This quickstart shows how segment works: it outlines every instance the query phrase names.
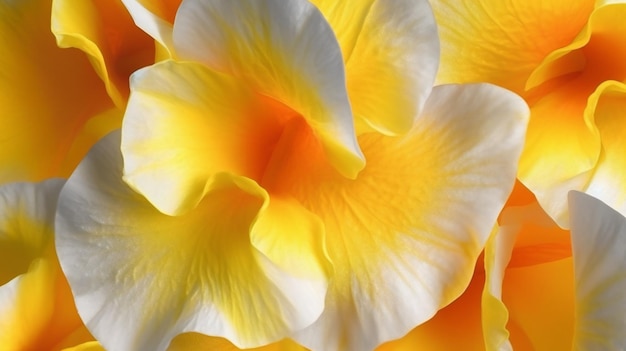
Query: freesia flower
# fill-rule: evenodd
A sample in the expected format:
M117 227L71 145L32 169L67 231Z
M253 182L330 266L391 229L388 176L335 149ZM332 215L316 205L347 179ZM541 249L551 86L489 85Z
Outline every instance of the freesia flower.
M567 205L567 192L573 189L586 192L598 198L622 213L626 213L626 190L623 183L625 166L623 157L624 141L623 135L626 70L626 26L623 19L626 15L626 3L622 1L500 1L496 0L466 1L432 0L432 4L439 26L442 45L442 63L438 78L438 83L460 83L486 81L505 87L523 96L531 108L531 116L525 148L520 161L519 178L537 197L541 205L561 227L568 226Z
M0 112L2 116L2 128L0 132L0 184L15 181L37 181L57 176L67 177L93 144L113 129L119 128L128 93L128 77L135 69L154 62L154 41L133 25L130 17L119 1L97 1L33 0L15 1L1 0L0 5L0 45L3 51L0 67ZM61 47L77 48L82 50L60 48L55 41L55 35Z
M0 344L3 350L73 350L74 345L82 350L98 350L97 344L82 323L75 309L71 292L59 266L54 247L53 221L58 195L64 180L52 179L39 183L12 183L0 187L0 256L2 260L0 267Z
M131 78L131 92L121 131L104 138L82 161L61 192L56 226L58 255L73 292L81 318L107 350L143 349L164 350L181 333L191 332L225 338L237 347L257 347L288 337L313 350L366 350L404 334L460 295L470 280L476 260L513 185L527 117L527 106L512 93L490 85L443 86L432 89L438 59L436 28L427 1L372 1L361 3L316 2L317 7L305 0L210 1L184 0L173 17L159 18L150 1L126 1L137 24L149 33L166 33L171 23L171 41L155 38L176 58L139 70Z

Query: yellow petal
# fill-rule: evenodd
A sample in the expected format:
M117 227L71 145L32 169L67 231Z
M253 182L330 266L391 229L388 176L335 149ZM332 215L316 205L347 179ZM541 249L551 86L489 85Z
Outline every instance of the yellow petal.
M340 49L332 30L319 11L306 0L295 0L287 2L279 0L230 0L212 1L190 0L184 2L178 10L174 27L174 40L176 52L180 59L199 61L218 71L233 75L245 82L256 92L273 98L289 107L305 118L322 142L330 162L346 177L354 178L363 167L365 162L356 140L351 110L347 95L343 60Z
M312 212L321 218L326 228L326 246L335 270L323 314L314 325L295 335L295 340L312 349L337 350L355 350L370 349L385 341L402 336L459 296L467 286L473 273L473 267L500 210L513 186L517 159L521 150L528 110L519 97L496 87L486 85L444 86L435 88L425 107L424 114L411 132L402 137L386 137L376 133L363 134L358 140L368 160L367 166L355 181L338 178L331 170L309 167L290 185L282 184L283 188L291 186L290 193Z
M385 134L400 134L408 131L421 110L431 90L438 64L439 52L439 43L433 14L428 2L423 0L403 0L381 1L374 0L346 2L327 0L314 0L313 2L325 16L334 31L340 45L346 66L346 76L348 91L356 121Z
M535 202L528 205L505 208L500 219L501 225L496 235L491 238L485 252L487 279L483 296L483 323L488 350L512 349L516 350L555 349L570 349L573 332L573 283L571 269L571 252L569 238L569 233L559 228L553 220Z
M196 333L183 333L174 338L166 351L186 351L205 350L228 351L238 351L242 350L249 351L308 351L305 348L288 339L283 340L278 342L256 348L248 349L240 349L224 338L212 337Z
M615 81L608 81L599 86L589 100L594 112L595 123L599 131L602 145L599 161L595 166L591 180L584 189L585 192L602 201L620 213L626 214L626 192L623 181L626 169L626 161L623 156L626 149L626 142L623 131L626 124L626 85Z
M111 103L100 81L85 57L77 51L58 48L50 31L50 0L25 0L0 3L0 46L3 52L0 62L0 106L2 127L0 131L0 184L13 181L36 181L57 176L67 176L91 145L84 145L71 152L76 156L68 156L75 140L91 117L111 107Z
M225 172L261 181L271 162L272 155L287 120L298 115L280 104L255 94L240 80L208 69L202 65L194 63L167 61L142 70L133 76L133 92L123 121L122 144L125 180L146 197L161 211L168 214L180 214L194 208L211 188L212 179L217 175Z
M172 36L174 20L178 8L183 0L121 0L133 18L136 25L155 39L167 53L168 57L174 57L174 48Z
M483 270L476 270L471 283L461 296L449 305L442 309L431 319L414 329L401 339L386 343L377 348L376 351L436 351L469 350L485 350L481 327L481 290L484 283L484 274Z
M84 330L73 303L73 297L59 267L54 249L53 222L58 194L64 181L56 179L40 183L11 183L0 188L0 254L3 258L3 263L0 269L0 344L10 350L60 349L64 345L80 343L94 339ZM83 329L85 333L74 335L76 331Z
M596 166L606 156L605 147L595 117L598 100L604 89L603 82L613 80L626 81L626 50L622 44L626 31L626 23L622 20L626 14L626 4L613 4L599 7L592 13L588 24L577 38L568 46L549 55L533 74L528 84L541 84L545 79L574 70L562 77L557 85L535 97L536 102L530 102L532 116L528 132L527 145L521 159L519 177L537 196L538 200L559 225L565 228L568 224L567 209L567 192L572 189L583 190L595 178ZM570 62L582 59L585 65L577 67Z
M524 92L527 79L531 73L549 53L570 43L584 26L594 6L594 0L549 0L534 0L521 2L493 0L464 0L460 1L446 0L435 0L431 2L439 28L442 49L440 67L437 79L437 83L458 83L484 81L496 84L512 90L520 95Z
M104 82L108 93L117 106L121 108L125 106L129 91L128 84L128 79L131 73L141 67L146 66L154 62L154 42L148 35L135 26L127 11L120 0L73 1L69 0L53 0L52 15L52 31L56 37L58 45L63 48L77 48L87 54L99 76Z
M302 269L308 275L293 273L276 264L251 244L250 231L260 210L267 206L268 194L255 183L247 178L222 174L216 177L212 188L195 208L184 215L173 217L160 213L144 197L130 189L122 179L122 158L119 148L120 134L115 132L98 143L69 179L60 196L57 220L57 247L61 264L74 294L79 313L96 338L108 349L165 350L176 335L187 331L225 337L239 347L254 347L279 340L313 322L323 310L327 283L325 275L313 276L311 272L325 272L321 267Z

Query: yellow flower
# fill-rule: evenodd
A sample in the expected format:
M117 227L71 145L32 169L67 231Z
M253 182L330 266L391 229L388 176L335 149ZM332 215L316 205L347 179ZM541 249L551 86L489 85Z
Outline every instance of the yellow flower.
M366 350L401 336L459 296L470 281L475 262L512 187L526 126L528 109L519 96L487 84L432 87L438 61L437 38L434 19L426 1L404 0L345 3L271 0L185 0L177 10L175 20L159 17L153 1L126 2L137 24L153 35L176 60L167 60L136 72L131 79L131 93L120 133L113 133L96 145L71 176L60 195L57 223L57 250L81 316L96 338L109 350L145 349L165 350L178 334L190 332L221 337L238 347L258 347L288 337L313 350Z
M0 344L3 350L69 350L73 346L95 347L92 337L81 321L74 306L72 294L59 266L54 247L53 223L58 195L64 181L57 178L40 183L12 183L0 187L0 256L2 260L0 267Z
M0 5L0 43L3 53L0 63L0 111L2 126L0 133L0 184L15 181L36 181L58 176L67 177L93 144L103 136L121 125L121 118L128 94L128 78L131 72L154 61L154 41L133 25L130 17L119 1L96 1L36 0L11 1L1 0ZM75 49L62 49L57 46L55 35L60 47L74 47L83 50L89 56Z
M501 229L490 241L486 249L486 259L487 281L483 298L485 338L488 350L514 349L519 350L558 349L599 350L613 350L622 349L626 343L624 334L626 303L623 292L626 285L624 246L626 239L626 218L602 202L588 195L572 191L569 196L569 209L571 213L570 232L560 229L535 202L525 206L508 208L503 213Z
M570 193L571 232L561 229L540 207L529 191L519 184L500 218L500 229L489 239L485 252L485 267L477 267L471 284L459 299L437 313L434 318L413 330L403 338L383 345L377 351L428 350L514 350L518 351L545 350L620 350L626 345L626 339L624 335L626 302L623 292L626 284L624 246L626 239L626 219L605 204L583 193L574 192Z
M623 131L626 124L626 48L625 44L626 32L626 1L565 1L433 0L432 4L439 26L442 45L441 67L438 78L439 83L459 83L486 81L508 88L524 97L531 109L531 116L525 148L520 161L519 178L537 197L540 204L561 227L568 226L567 194L571 189L583 191L597 197L622 213L626 213L626 192L623 181L626 167L622 151L626 145Z

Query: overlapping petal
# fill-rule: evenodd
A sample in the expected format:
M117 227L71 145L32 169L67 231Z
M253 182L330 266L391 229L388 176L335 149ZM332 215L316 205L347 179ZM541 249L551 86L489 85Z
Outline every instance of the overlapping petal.
M363 157L356 141L351 110L346 91L344 66L340 48L332 30L320 12L310 2L303 0L288 1L272 0L211 1L185 0L177 11L173 34L176 53L180 59L189 59L202 62L212 69L230 74L246 82L254 91L272 98L284 104L303 116L321 140L331 163L345 176L354 178L364 165Z
M0 183L15 181L37 181L56 176L67 176L96 140L110 130L111 125L119 126L120 118L112 118L94 128L86 126L89 119L110 109L112 104L98 77L93 71L87 59L78 51L61 49L56 46L54 37L49 30L51 0L0 1L0 46L3 52L0 62L0 112L2 124L0 131ZM90 133L83 133L86 128L90 128ZM76 143L76 138L82 138L81 143Z
M64 181L56 178L40 183L11 183L0 188L0 254L3 263L0 267L0 345L7 350L58 350L93 340L79 318L73 303L72 295L58 264L54 248L53 221L57 198Z
M528 110L524 103L512 94L492 86L477 85L473 86L445 86L436 88L426 105L424 115L412 131L402 137L385 137L375 132L358 137L369 163L356 180L341 179L327 167L311 167L291 184L281 184L281 190L289 192L325 223L328 254L335 268L324 312L317 322L296 336L296 340L315 350L352 350L371 349L384 341L402 336L416 325L430 318L439 309L458 297L468 284L473 272L474 263L485 242L497 215L512 188L518 155L521 149Z
M348 92L357 125L366 130L372 129L385 134L401 134L410 130L431 91L437 69L439 57L439 43L433 14L427 1L404 0L382 1L373 0L353 2L346 2L327 0L314 0L313 2L321 11L334 31L341 47L344 59Z
M221 174L196 208L184 215L173 217L162 214L142 196L131 189L122 181L122 158L119 148L120 136L115 132L98 144L76 170L61 193L57 218L57 246L62 266L74 293L80 314L93 333L108 350L140 349L165 350L175 336L184 332L194 332L225 337L239 347L253 347L277 340L312 323L323 310L326 288L326 267L294 267L287 272L251 244L250 229L267 206L267 193L255 183L247 178Z
M574 350L620 350L626 345L626 318L626 299L624 292L626 285L626 219L616 211L597 199L579 192L570 192L572 246L576 287L576 315L577 319Z
M89 57L96 71L104 83L108 93L117 106L121 108L125 106L129 91L128 78L132 72L139 68L153 63L155 55L154 40L134 25L127 11L120 0L108 1L97 0L89 1L53 0L52 15L52 31L56 37L59 46L63 48L76 48L86 53Z
M590 14L594 8L594 0L580 0L574 1L556 0L546 1L538 0L519 2L514 1L484 0L477 1L469 0L456 1L446 0L431 1L439 29L442 51L440 68L437 79L438 83L463 83L481 81L491 82L509 89L519 94L524 94L527 78L549 53L570 43L578 34L585 25Z
M172 35L175 16L178 8L183 0L121 0L133 18L136 25L156 40L167 53L170 57L174 57L174 47Z

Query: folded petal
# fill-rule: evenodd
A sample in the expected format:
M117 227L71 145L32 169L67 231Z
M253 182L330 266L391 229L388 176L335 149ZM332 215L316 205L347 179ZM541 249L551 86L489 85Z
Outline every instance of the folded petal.
M128 95L128 78L133 71L154 62L154 43L152 39L137 27L133 23L131 18L120 0L108 1L99 0L89 1L53 0L52 15L52 31L56 37L58 45L63 48L76 48L84 52L88 55L98 74L105 84L108 94L118 107L124 108Z
M354 178L364 165L364 160L355 137L352 115L347 95L343 61L340 48L332 30L320 12L306 0L297 0L286 2L279 0L221 0L217 1L185 0L179 8L174 26L174 40L176 52L179 58L201 61L213 69L233 75L246 82L254 91L282 102L305 118L321 140L332 164L345 176Z
M362 122L385 134L398 134L407 132L412 126L431 91L437 69L439 58L439 42L434 17L427 1L404 0L382 1L373 0L354 2L346 2L327 0L314 0L313 2L325 16L334 31L341 48L346 66L346 77L349 97L357 123Z
M73 346L93 339L83 326L74 306L72 296L58 264L54 249L53 222L57 199L64 180L52 179L41 183L11 183L0 188L0 255L4 263L0 266L0 345L8 350L57 350L67 346Z
M161 211L168 214L181 214L195 207L211 188L212 180L218 173L225 172L258 180L263 178L287 120L297 115L277 102L254 93L244 82L231 76L216 72L196 63L167 61L142 70L133 75L132 86L133 92L126 111L123 123L121 148L124 156L124 178L134 188L147 197L150 202Z
M604 150L605 146L596 119L598 101L605 88L605 81L626 81L626 50L622 45L626 30L626 25L623 20L626 15L626 4L613 4L599 7L592 13L586 26L570 44L550 54L533 73L528 82L529 87L552 84L557 76L559 83L534 97L530 102L532 117L529 125L527 145L520 162L520 180L536 194L539 201L560 226L565 227L570 223L567 217L567 192L572 189L582 191L595 177L596 167L601 161L606 156ZM607 113L599 105L600 113Z
M589 104L594 113L594 120L599 132L602 145L599 159L593 170L593 174L590 181L584 188L580 189L605 203L622 214L626 214L626 189L623 180L626 175L626 161L622 150L626 150L626 141L624 137L623 130L626 125L626 84L614 81L607 81L599 86L589 99Z
M183 0L121 0L131 15L136 25L156 40L168 53L170 57L174 56L174 49L172 36L174 19L178 8Z
M435 88L425 107L424 115L412 131L402 137L386 137L374 132L360 136L359 141L368 160L367 166L356 180L340 179L329 170L312 169L299 178L290 191L309 210L320 217L326 226L326 246L335 270L323 314L315 324L296 335L296 340L315 350L355 350L372 349L382 342L402 336L459 296L467 286L473 273L474 264L514 183L517 158L521 150L529 110L520 98L502 89L487 85L467 86L444 86Z
M437 79L437 83L458 83L484 81L496 84L512 90L520 95L524 92L527 79L531 73L549 53L570 43L578 34L585 24L594 7L594 0L579 0L575 1L557 0L546 1L536 0L520 2L492 0L464 0L460 1L446 0L435 0L431 2L439 28L442 49L440 68Z
M100 80L85 57L77 51L58 48L50 31L51 0L0 1L0 45L3 51L0 61L0 120L2 126L0 133L0 184L15 181L37 181L56 176L67 177L80 158L85 155L91 144L79 147L72 151L75 156L68 156L75 140L91 117L111 108L112 104Z
M61 264L74 294L79 313L92 332L107 350L165 350L176 335L185 332L195 332L227 338L239 347L253 347L279 340L295 330L303 328L317 319L323 308L327 282L325 276L312 276L313 269L302 269L309 275L284 270L251 245L250 231L260 210L267 206L267 193L251 180L222 173L197 207L184 215L174 217L165 215L158 211L142 196L131 189L122 179L122 157L119 149L120 135L116 132L107 137L94 148L70 178L60 197L57 218L57 247Z
M534 202L523 206L512 206L504 209L501 216L499 229L490 239L485 249L485 266L487 278L483 295L483 326L487 350L550 349L570 349L573 332L573 290L571 268L571 251L569 245L569 233L559 228L556 224L541 208L538 203Z
M384 344L377 348L376 351L413 351L417 350L424 351L455 350L485 350L481 326L481 290L484 284L484 272L479 268L475 273L470 284L460 297L450 304L437 312L433 318L415 328L402 338Z
M570 195L572 244L576 290L576 316L577 320L574 344L576 350L620 350L626 345L626 318L626 298L624 294L626 287L626 218L599 200L585 194L573 191Z
M233 345L233 344L224 338L212 337L206 335L195 333L184 333L173 339L167 351L184 351L207 350L232 351L238 351L242 350ZM288 339L285 339L278 342L252 349L244 349L247 351L308 351L305 348Z

